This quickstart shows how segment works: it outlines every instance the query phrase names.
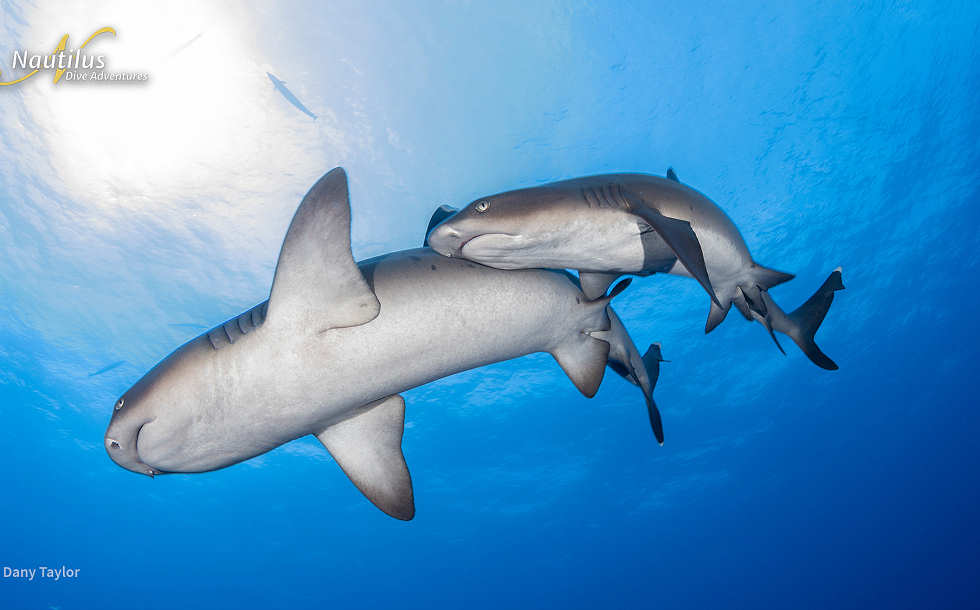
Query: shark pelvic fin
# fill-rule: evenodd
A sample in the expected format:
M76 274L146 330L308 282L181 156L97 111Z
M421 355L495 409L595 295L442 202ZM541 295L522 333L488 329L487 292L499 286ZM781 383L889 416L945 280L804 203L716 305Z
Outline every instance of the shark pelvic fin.
M429 247L429 233L439 224L456 213L458 209L448 205L444 204L436 208L430 219L425 234L423 242L423 247Z
M775 286L793 279L795 275L764 267L753 262L752 267L750 272L755 283L761 290L767 290Z
M328 427L316 435L357 488L374 504L386 514L401 520L411 520L415 513L414 499L411 478L401 448L406 404L401 396L393 395L370 404L362 411L353 417Z
M714 301L710 301L710 308L705 327L705 334L709 333L713 330L726 318L732 303L729 298L727 305L723 307Z
M675 182L680 182L680 181L673 167L668 167L666 174L666 178Z
M582 290L588 300L596 300L604 296L608 288L621 274L615 273L589 272L579 271L579 282Z
M350 242L350 207L346 172L341 168L335 168L323 176L307 193L296 212L287 231L280 254L270 295L267 321L275 325L291 324L321 332L334 328L357 326L373 320L380 311L380 304L353 259Z
M700 243L689 222L664 216L659 211L630 195L625 195L630 204L630 212L646 221L663 239L694 279L696 279L708 293L713 302L720 304L711 284Z

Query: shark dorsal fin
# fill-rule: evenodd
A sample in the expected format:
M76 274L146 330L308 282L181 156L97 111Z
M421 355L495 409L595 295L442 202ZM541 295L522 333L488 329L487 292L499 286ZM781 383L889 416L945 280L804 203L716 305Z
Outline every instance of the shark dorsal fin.
M287 231L278 261L268 306L267 323L276 326L287 325L321 332L334 328L357 326L373 320L380 311L380 304L353 259L350 242L350 210L347 178L343 168L335 168L323 176L307 193L296 212Z
M668 167L666 174L666 178L675 182L680 182L678 177L673 167Z
M428 247L429 243L428 236L431 232L433 228L451 216L458 212L458 209L446 204L443 204L435 210L431 217L426 230L423 242L423 247Z

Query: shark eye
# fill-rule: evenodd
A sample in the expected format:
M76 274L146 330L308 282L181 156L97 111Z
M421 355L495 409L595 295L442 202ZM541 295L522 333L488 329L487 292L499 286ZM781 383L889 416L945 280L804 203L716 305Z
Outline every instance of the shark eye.
M115 405L115 410L119 410L120 409L124 406L125 400L124 398L120 398Z
M490 207L490 202L487 200L482 200L475 204L474 209L479 213L485 213Z

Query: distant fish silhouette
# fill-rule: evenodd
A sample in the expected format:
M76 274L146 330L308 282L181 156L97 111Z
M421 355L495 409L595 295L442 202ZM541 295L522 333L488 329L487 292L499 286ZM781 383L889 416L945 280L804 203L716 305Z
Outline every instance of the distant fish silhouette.
M182 44L175 49L167 55L166 59L172 58L193 44L199 39L203 36L204 32L201 32L186 42Z
M305 114L316 120L317 116L304 106L289 89L285 86L285 82L279 79L267 71L267 77L271 80L275 87L292 105Z
M203 325L194 323L172 323L167 325L174 328L181 328L199 330L204 330L209 328Z
M90 377L92 377L100 375L110 371L126 363L123 359L112 363L88 375Z

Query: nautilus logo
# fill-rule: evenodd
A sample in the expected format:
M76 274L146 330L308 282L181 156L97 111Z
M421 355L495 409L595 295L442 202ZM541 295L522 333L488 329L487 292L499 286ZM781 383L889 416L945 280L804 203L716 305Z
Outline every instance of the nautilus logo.
M29 70L26 74L9 81L0 80L0 87L20 84L43 71L53 72L53 83L57 85L60 81L93 82L141 82L149 79L145 72L110 72L106 70L105 55L94 55L83 52L89 44L98 37L107 35L116 36L116 31L111 27L103 27L93 32L76 50L69 47L69 34L64 34L53 52L45 54L33 53L27 50L14 51L11 66L13 70ZM0 70L0 79L4 76Z

